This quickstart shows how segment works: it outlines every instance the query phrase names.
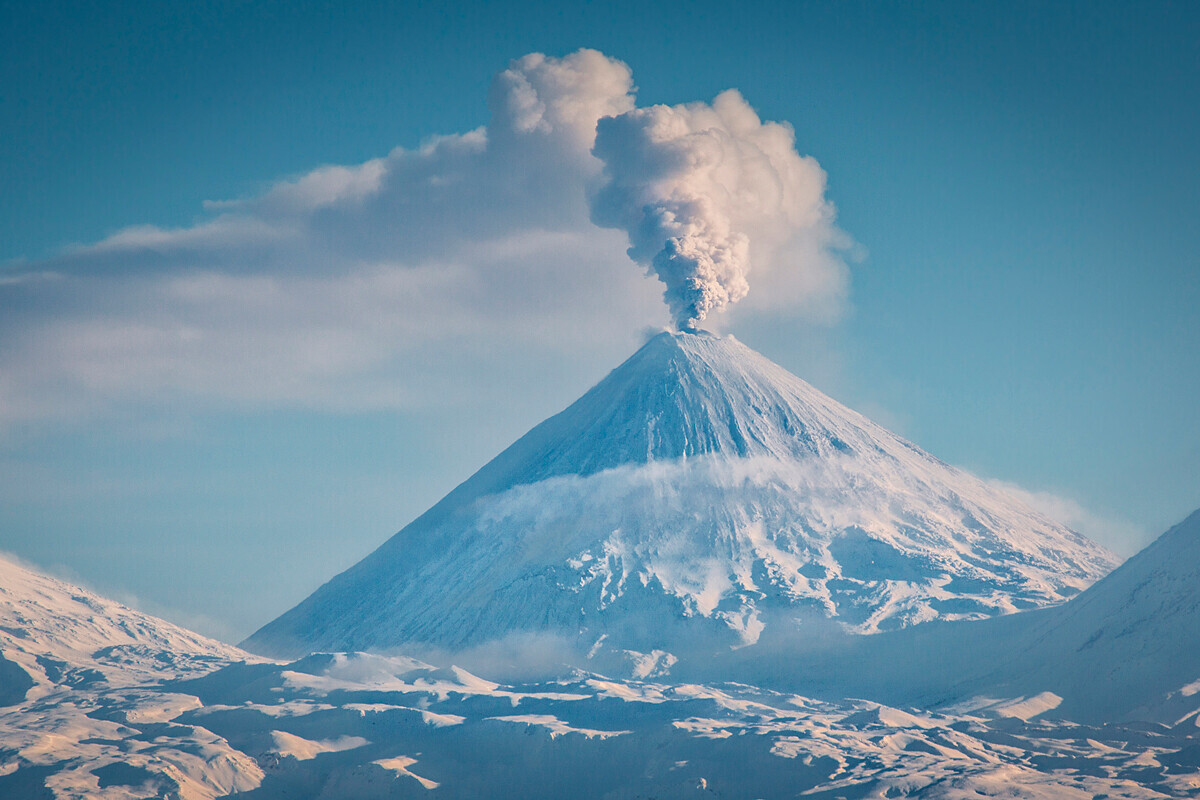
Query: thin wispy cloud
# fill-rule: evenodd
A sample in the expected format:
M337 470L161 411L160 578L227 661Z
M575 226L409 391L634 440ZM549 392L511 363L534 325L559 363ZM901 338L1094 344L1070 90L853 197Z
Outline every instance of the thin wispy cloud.
M1086 508L1076 500L1057 492L1045 490L1031 490L1010 482L991 480L990 485L1017 498L1031 508L1111 549L1122 556L1128 556L1148 543L1152 537L1146 529L1118 517L1099 514Z

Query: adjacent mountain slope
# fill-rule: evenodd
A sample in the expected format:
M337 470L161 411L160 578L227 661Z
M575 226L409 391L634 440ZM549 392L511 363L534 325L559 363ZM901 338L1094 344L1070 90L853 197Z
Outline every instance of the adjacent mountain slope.
M1030 694L1048 690L1064 698L1056 713L1080 721L1109 720L1131 716L1173 723L1189 718L1195 727L1200 706L1200 509L1062 608L1039 614L1026 630L1013 657L980 683L993 692Z
M245 658L249 654L0 558L0 798L42 798L126 800L143 797L207 800L256 787L264 775L254 759L230 747L224 739L200 726L170 725L166 722L201 704L197 697L179 693L166 686L172 681L198 677Z
M702 333L661 333L565 411L536 427L383 546L245 642L249 650L288 657L316 650L368 650L417 642L458 649L521 632L546 632L641 651L678 648L718 650L753 643L768 625L791 627L798 612L830 617L855 632L871 633L935 619L977 618L1061 602L1107 572L1116 562L1110 553L962 471L955 469L834 401L732 338Z
M1051 716L1089 723L1136 719L1195 728L1200 724L1200 514L1198 510L1094 585L1065 604L995 619L925 625L872 637L856 637L798 650L794 639L766 643L755 654L732 653L709 668L710 674L733 673L752 683L800 688L811 695L828 697L863 696L883 702L973 711L1037 697Z
M147 680L147 676L172 677L208 671L232 660L248 657L243 651L142 613L68 583L26 568L0 557L0 668L3 687L0 691L0 705L10 705L54 691L56 687L77 685L94 680L118 685Z

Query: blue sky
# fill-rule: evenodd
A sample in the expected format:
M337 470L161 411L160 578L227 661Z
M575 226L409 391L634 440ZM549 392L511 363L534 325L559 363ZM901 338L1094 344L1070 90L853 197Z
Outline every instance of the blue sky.
M1200 318L1200 45L1200 12L1187 3L980 3L560 4L130 3L84 7L54 2L0 12L0 383L0 548L202 630L237 639L373 548L532 425L569 402L636 346L646 326L665 320L655 284L624 256L620 232L589 227L576 161L548 159L541 197L504 201L505 164L475 161L469 136L403 162L413 174L472 165L483 188L455 207L390 204L356 215L351 199L300 214L282 186L328 164L355 168L320 180L370 180L361 164L489 124L489 85L511 60L536 51L559 57L588 46L630 66L639 106L705 101L735 87L764 119L791 123L799 152L821 163L839 229L852 239L844 288L793 306L750 302L719 324L768 356L946 460L1022 488L1119 552L1128 553L1200 504ZM261 227L300 219L325 253L262 235ZM420 261L422 284L395 284L381 263Z

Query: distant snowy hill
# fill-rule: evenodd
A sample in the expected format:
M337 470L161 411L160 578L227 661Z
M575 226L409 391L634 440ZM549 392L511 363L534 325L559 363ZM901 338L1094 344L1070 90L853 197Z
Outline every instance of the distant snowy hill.
M1027 701L1040 706L1037 713L1088 723L1140 720L1196 731L1200 723L1200 514L1198 510L1087 590L1063 605L980 621L930 624L875 636L839 640L804 650L802 659L788 642L751 654L731 653L711 666L710 674L735 674L747 682L790 687L824 697L862 696L889 703L973 711Z
M1015 643L1010 658L996 662L996 669L983 684L994 691L1012 693L1052 692L1064 698L1056 713L1071 719L1094 721L1129 717L1200 726L1200 579L1200 514L1198 510L1067 605L1036 616Z
M536 427L378 550L246 641L245 646L263 654L292 657L316 650L371 650L416 643L456 649L531 631L561 636L586 649L594 643L647 655L656 650L722 651L756 642L769 627L794 628L796 616L829 617L855 633L875 633L937 619L979 618L1059 603L1109 571L1117 560L1103 548L1034 512L993 487L940 461L824 395L730 337L700 333L659 334L568 409Z
M166 689L167 682L199 677L250 655L0 557L0 799L23 800L58 798L73 800L127 800L140 797L206 800L258 785L263 774L256 763L207 730L167 725L167 721L200 704L196 698Z
M0 705L9 705L50 692L56 688L96 680L119 684L143 681L147 675L160 676L166 674L180 676L209 671L229 661L248 657L243 651L137 611L66 582L44 575L0 556L0 678Z

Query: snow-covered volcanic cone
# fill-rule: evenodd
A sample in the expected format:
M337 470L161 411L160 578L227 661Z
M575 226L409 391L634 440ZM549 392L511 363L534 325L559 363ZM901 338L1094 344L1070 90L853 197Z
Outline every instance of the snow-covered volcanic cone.
M1108 551L842 406L729 336L682 332L659 334L565 411L541 423L372 554L247 640L245 647L264 654L289 657L313 651L382 649L417 643L460 649L528 631L562 635L585 648L605 636L605 647L680 652L753 644L765 630L796 626L796 617L826 616L854 633L871 633L938 619L978 618L1061 602L1109 571L1116 561Z

